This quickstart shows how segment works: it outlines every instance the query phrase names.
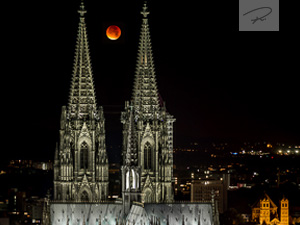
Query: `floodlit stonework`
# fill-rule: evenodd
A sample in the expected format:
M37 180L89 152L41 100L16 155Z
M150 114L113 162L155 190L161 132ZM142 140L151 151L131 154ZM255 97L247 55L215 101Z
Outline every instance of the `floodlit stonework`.
M105 121L102 107L97 107L94 87L87 35L85 19L84 15L86 12L82 1L82 3L79 11L80 17L75 55L75 60L72 80L68 107L64 106L62 108L60 127L60 140L55 151L54 172L54 200L67 201L67 200L78 201L91 201L106 200L108 197L108 161L105 143L105 129L104 125Z
M84 204L78 203L67 203L65 204L52 204L50 209L51 211L51 217L52 225L70 225L74 224L95 225L154 225L197 225L211 225L213 218L211 204L182 204L178 203L168 204L133 204L127 216L124 213L122 204L116 203L100 203L96 204L94 203L90 204L88 203Z
M252 222L255 222L260 224L271 225L288 225L289 223L289 200L284 197L280 202L280 216L278 213L278 208L276 205L266 193L265 193L263 197L257 201L256 202L252 207Z
M149 12L145 3L142 13L143 17L138 54L133 92L131 102L125 102L125 111L122 112L121 121L123 124L123 162L129 162L129 165L134 166L132 169L135 181L138 177L138 191L141 192L141 202L150 203L174 202L174 195L172 186L173 170L173 125L175 118L167 112L166 108L164 103L160 101L159 97L154 65L148 19Z
M121 175L122 179L122 198L115 201L108 201L108 161L105 144L105 121L102 107L97 107L88 45L85 18L86 9L82 0L79 12L80 18L75 57L74 71L71 86L69 105L62 108L60 135L60 139L55 152L54 175L54 200L46 202L43 224L48 225L165 225L218 225L218 211L215 203L213 191L211 201L199 203L193 202L174 202L173 183L173 125L175 118L167 112L165 105L159 97L152 52L148 19L149 12L146 1L141 12L143 19L138 54L138 59L132 98L130 102L125 102L125 109L121 116L121 121L123 125L123 141Z

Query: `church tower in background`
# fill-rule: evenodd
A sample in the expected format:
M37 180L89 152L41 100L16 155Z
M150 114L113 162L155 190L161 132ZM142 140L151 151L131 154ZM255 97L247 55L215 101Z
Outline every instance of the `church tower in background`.
M131 101L125 103L125 109L121 116L121 121L123 124L123 147L122 154L124 177L126 182L123 186L123 194L133 196L133 191L140 194L140 200L145 203L153 203L174 202L174 196L172 183L173 175L173 125L175 118L167 112L166 108L159 95L156 79L152 50L148 19L149 12L146 2L141 13L143 17L142 22L139 43L136 70ZM135 200L137 195L134 195Z
M280 202L280 225L289 225L289 202L287 198L283 197L283 198Z
M56 146L54 165L54 200L63 201L82 201L87 202L104 200L108 198L108 160L105 142L105 121L102 107L97 107L96 100L88 42L86 24L84 15L86 11L82 0L79 12L80 18L75 55L75 59L68 106L63 106L61 115L59 144Z

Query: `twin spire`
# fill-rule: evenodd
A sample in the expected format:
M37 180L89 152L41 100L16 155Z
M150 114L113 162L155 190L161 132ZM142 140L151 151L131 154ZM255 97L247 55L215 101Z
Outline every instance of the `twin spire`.
M97 105L96 104L96 97L93 79L87 32L85 17L86 12L83 0L82 0L78 13L80 14L80 18L77 39L75 54L74 66L69 101L68 109L70 117L82 118L88 116L91 111L96 112ZM138 51L137 63L133 91L132 100L135 112L143 117L150 117L159 110L159 105L158 88L157 88L152 49L148 19L149 12L148 10L147 1L145 1L141 14L143 15L143 22L141 26L141 30Z
M148 17L149 13L147 3L147 1L145 1L141 14L143 15L143 21L141 27L140 37L138 51L136 71L132 97L132 101L135 109L135 113L141 117L146 119L153 118L154 115L160 108L158 91L155 72L151 41L150 32L148 21Z
M84 3L85 2L81 1L80 9L77 11L80 15L80 19L79 23L75 55L73 71L73 75L71 85L68 109L71 117L82 118L88 116L91 112L95 113L97 107L96 102L96 98L93 79L91 62L89 48L85 18L84 16L87 11L85 9Z

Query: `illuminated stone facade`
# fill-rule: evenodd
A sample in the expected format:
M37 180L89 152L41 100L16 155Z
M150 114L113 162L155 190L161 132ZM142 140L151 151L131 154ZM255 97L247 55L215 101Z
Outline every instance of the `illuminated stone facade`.
M289 204L288 199L284 198L280 201L280 216L279 218L278 212L278 208L276 205L266 193L265 193L263 197L256 202L252 207L252 221L260 224L271 225L288 225L289 223Z
M51 205L50 209L51 213L51 224L54 225L201 225L213 225L213 216L211 204L182 204L178 203L168 204L133 204L130 209L130 212L126 215L124 213L122 204L118 203L104 203L94 204L71 203L61 204L57 203Z
M174 202L174 197L172 185L173 175L173 125L175 118L168 113L164 104L159 97L154 65L148 19L149 12L145 3L141 13L143 17L135 76L132 99L131 102L125 102L125 111L122 112L121 121L123 124L123 150L122 154L124 163L129 160L131 165L134 165L133 174L137 174L138 180L137 180L142 202L151 203ZM128 141L134 139L132 143Z
M68 107L64 106L62 108L60 127L60 139L55 152L54 171L54 200L67 201L67 200L78 201L88 201L106 200L108 196L108 160L106 151L105 140L104 116L102 107L97 107L94 87L87 35L85 19L84 15L86 12L82 1L79 12L80 16L74 67Z
M175 119L167 111L165 105L160 101L156 82L147 14L149 13L145 2L142 13L143 19L138 55L138 61L133 94L131 102L126 102L121 118L123 125L123 141L121 174L122 178L122 198L115 201L108 201L108 161L105 144L104 114L102 108L97 108L96 103L84 15L86 11L82 0L80 11L80 20L70 98L68 107L62 107L60 135L59 144L55 152L54 175L54 200L48 204L45 211L43 224L48 225L162 225L218 225L218 213L213 194L211 200L204 203L175 203L172 184L173 176L173 123Z

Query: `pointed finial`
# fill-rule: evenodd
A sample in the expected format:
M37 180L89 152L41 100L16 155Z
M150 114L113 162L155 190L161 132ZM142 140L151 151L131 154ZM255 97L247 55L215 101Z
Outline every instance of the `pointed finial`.
M86 12L87 13L86 9L85 11L84 0L81 0L80 10L79 8L78 13L79 13L82 18Z
M131 101L129 108L130 106L130 112L132 112L134 107Z
M141 13L145 18L149 15L147 14L150 14L149 10L148 12L147 1L144 2L143 11Z

